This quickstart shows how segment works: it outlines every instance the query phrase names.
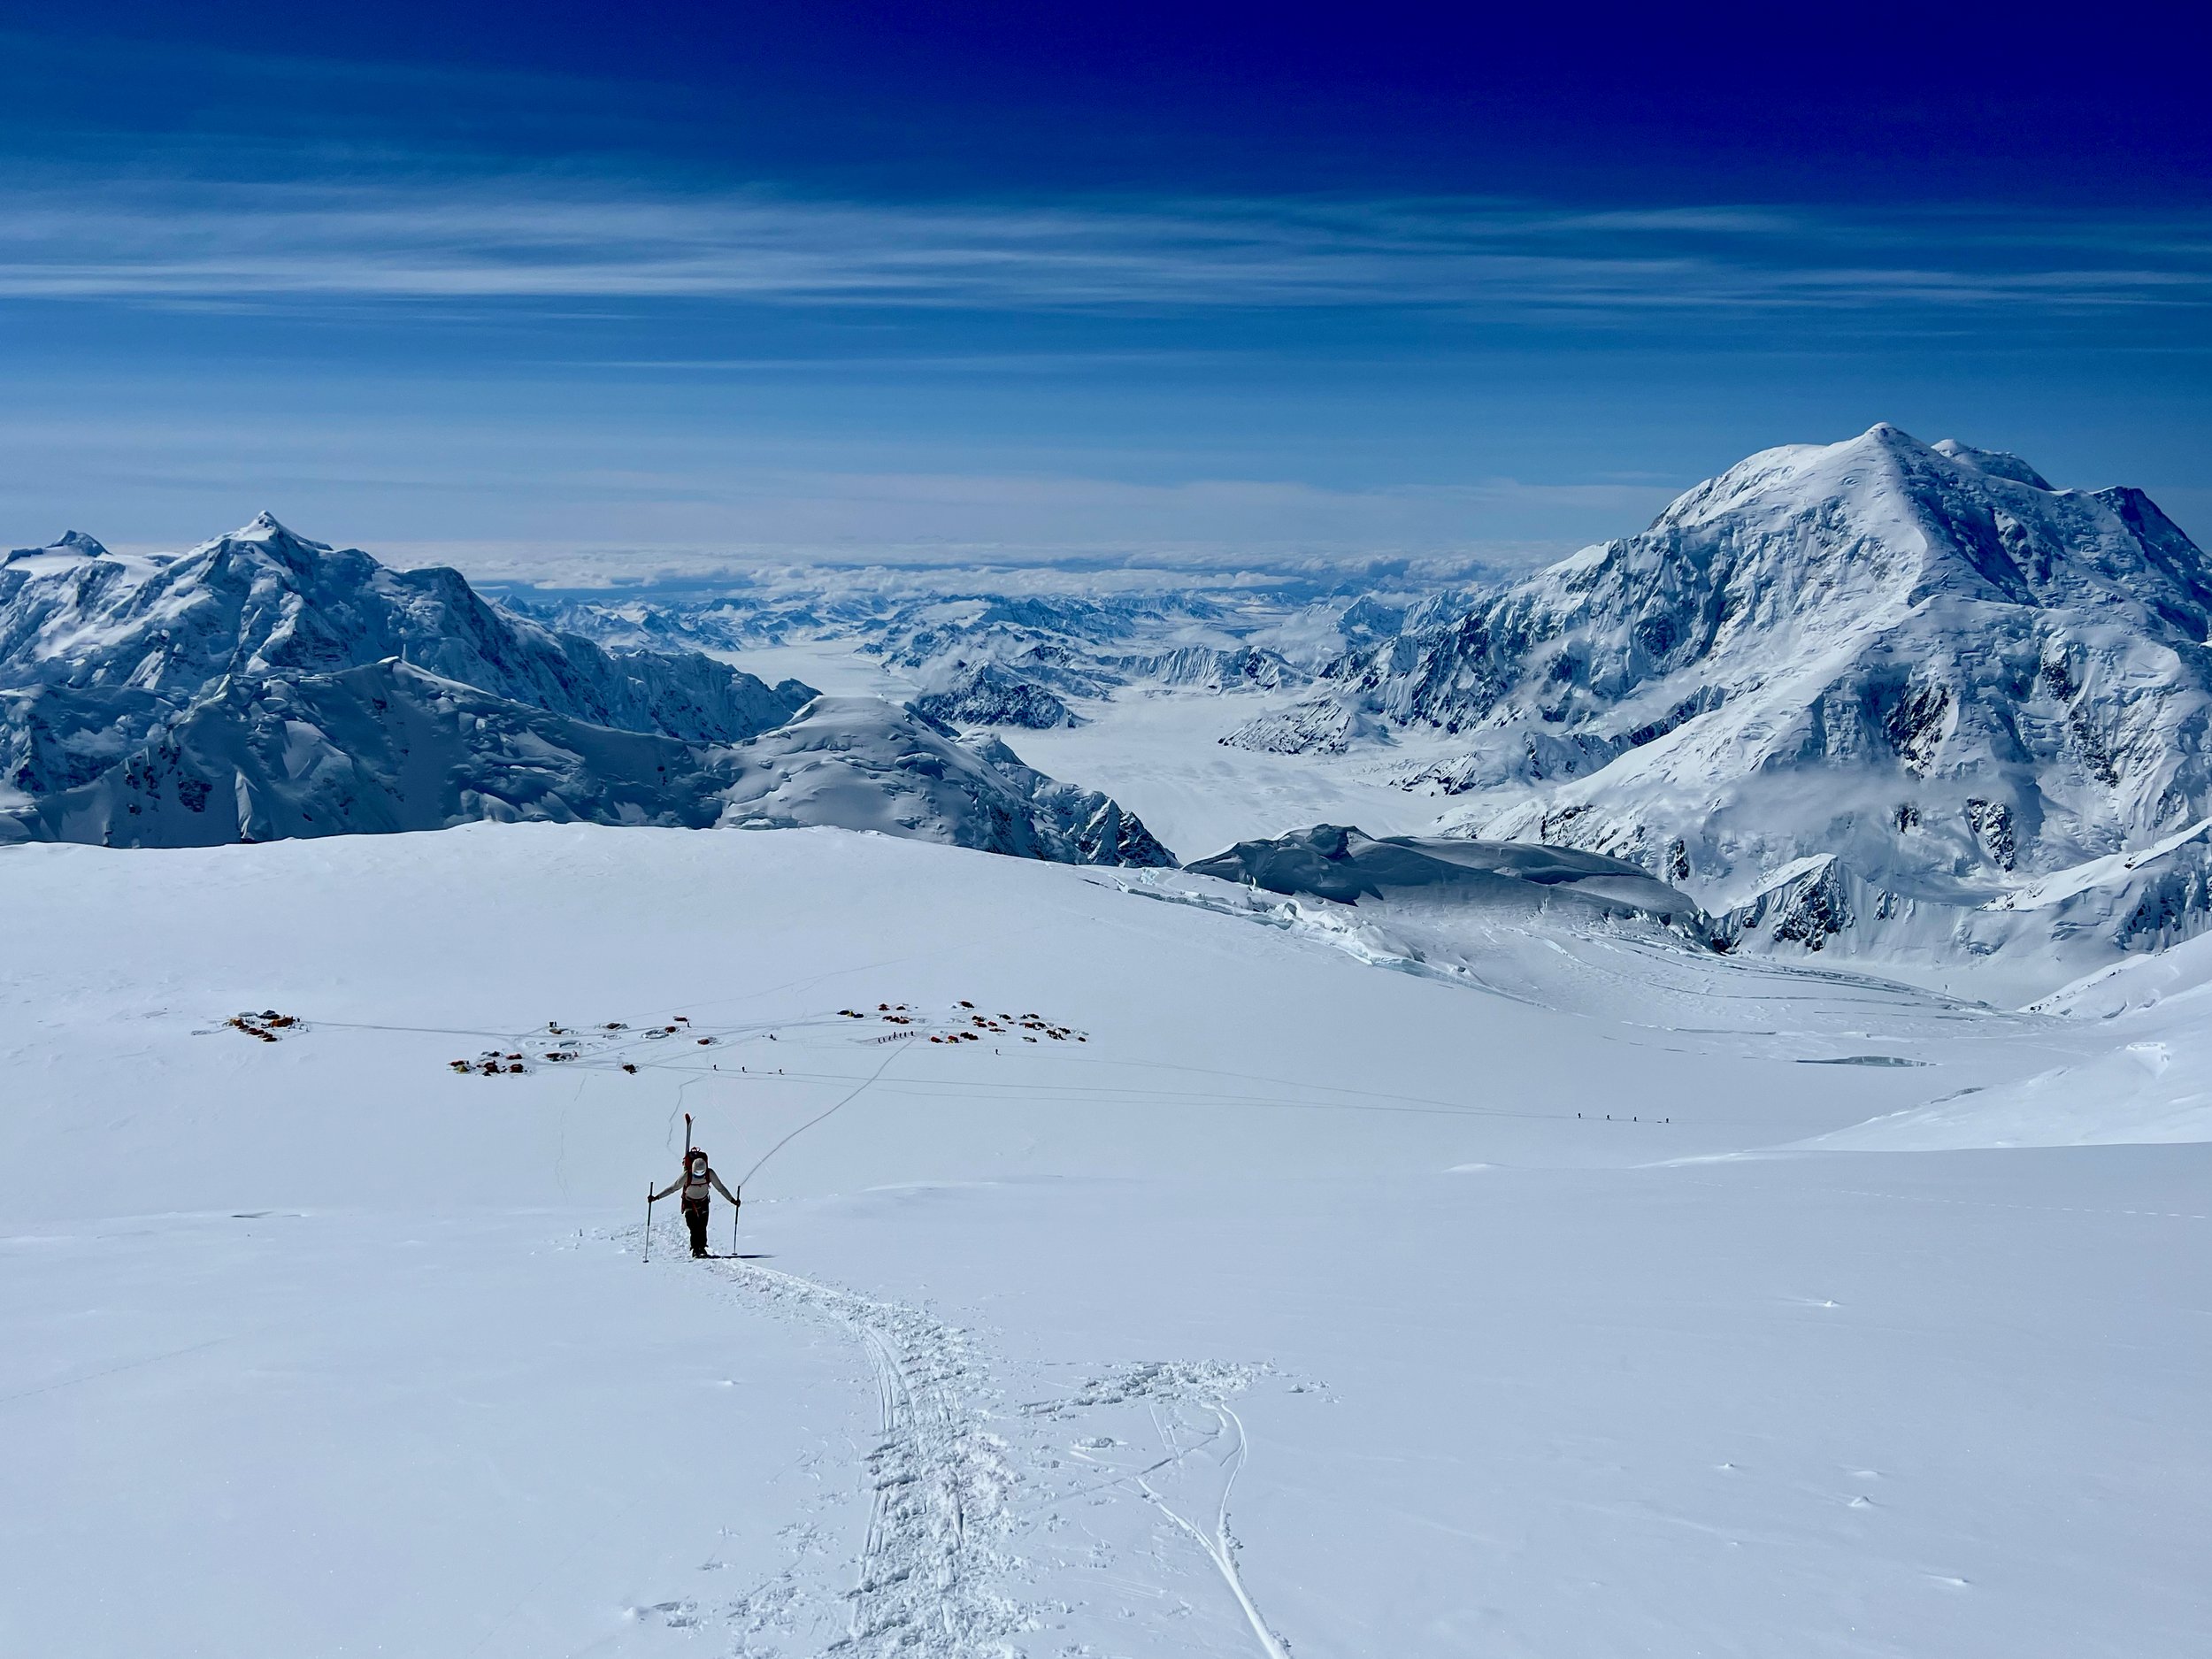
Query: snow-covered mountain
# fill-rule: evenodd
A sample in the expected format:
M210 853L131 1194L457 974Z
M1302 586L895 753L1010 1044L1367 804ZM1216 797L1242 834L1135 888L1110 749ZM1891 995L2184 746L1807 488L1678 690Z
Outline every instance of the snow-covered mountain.
M1307 685L1319 667L1350 647L1397 631L1409 604L1345 595L1332 585L1282 576L1249 587L1227 573L1210 572L1213 592L1195 574L1159 572L1156 586L1098 593L979 591L970 583L1009 580L1008 573L962 570L777 572L775 582L693 598L548 601L518 594L503 601L512 611L611 646L702 649L732 656L790 645L840 645L915 686L933 715L966 727L1010 726L1046 729L1068 723L1067 699L1104 699L1125 686L1210 692L1269 691ZM935 591L913 592L916 583L938 584Z
M2019 458L1946 442L1931 447L1885 424L1842 444L1772 449L1685 494L1641 534L1592 548L1448 617L1417 619L1395 639L1330 665L1328 695L1234 734L1233 741L1279 749L1353 748L1395 727L1458 739L1463 751L1407 778L1467 798L1446 822L1456 833L1573 846L1631 860L1727 911L1744 941L1795 948L1982 949L2017 941L2017 894L2030 884L2096 860L2117 888L2093 900L2104 949L2193 931L2207 920L2200 842L2166 854L2157 926L2137 927L2137 872L2125 861L2212 814L2205 735L2212 704L2212 564L2139 490L2056 490ZM2043 933L2070 937L2077 921L2045 910ZM1975 918L2010 901L2014 922L1995 927Z
M951 725L975 727L1016 727L1042 731L1079 724L1078 718L1054 692L988 660L981 663L950 664L912 702L915 709L934 719Z
M357 549L338 549L297 536L265 513L243 528L170 559L121 559L75 532L49 549L17 550L0 565L0 686L139 690L181 704L227 676L332 672L393 657L504 698L595 724L699 741L734 741L780 722L813 694L795 682L773 688L698 653L605 649L579 635L560 634L487 604L453 569L393 570Z
M73 531L49 548L14 551L0 565L0 809L31 810L25 820L50 833L61 817L82 826L102 818L95 802L113 797L125 818L145 816L143 788L130 780L162 774L172 753L266 748L253 732L288 701L375 700L370 686L388 673L344 674L393 660L514 708L511 726L536 712L584 725L699 743L733 741L782 722L814 695L795 680L773 687L699 654L609 649L495 610L452 570L393 571L359 550L337 550L297 536L267 516L177 557L119 557ZM365 706L334 721L341 750L378 723ZM219 741L214 727L227 719L240 729Z
M787 723L735 746L701 745L575 720L430 674L395 659L326 675L230 677L90 781L0 810L0 839L74 841L127 847L184 847L345 833L442 829L475 820L577 822L673 827L833 826L1065 863L1164 866L1175 861L1141 823L1106 796L1043 776L988 736L966 741L916 712L876 698L816 698Z
M1176 861L1141 823L1106 795L1056 780L1025 765L1004 743L985 733L965 739L926 716L873 697L822 697L787 725L717 757L731 772L719 821L745 828L831 824L1060 863L1163 867Z
M833 824L1065 862L1172 864L1142 825L1104 796L1043 777L992 741L964 745L927 718L873 699L824 700L795 680L773 687L696 653L608 649L488 606L454 571L394 572L364 554L304 541L267 518L175 559L118 558L83 535L9 556L0 584L0 838L174 847L351 833L435 829L487 818L704 827L720 823Z
M1233 648L1187 645L1164 651L1124 657L1116 664L1133 679L1173 687L1220 691L1245 689L1273 690L1306 684L1312 675L1276 649L1247 645Z
M87 781L0 810L0 837L139 847L183 847L343 833L440 829L474 819L577 821L707 827L720 815L710 749L664 736L589 723L489 693L392 659L326 674L224 676L213 689L153 726L150 736ZM6 718L58 695L45 688L0 704Z

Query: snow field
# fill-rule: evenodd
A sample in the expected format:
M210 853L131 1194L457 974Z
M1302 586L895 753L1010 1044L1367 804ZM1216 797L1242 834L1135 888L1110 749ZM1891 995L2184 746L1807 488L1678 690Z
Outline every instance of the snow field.
M1477 930L1412 972L1341 931L1171 877L1148 902L1138 879L826 830L738 834L488 825L444 833L157 853L35 846L0 850L0 902L22 947L0 962L0 1483L22 1494L0 1525L0 1647L79 1654L1207 1655L2183 1653L2207 1625L2204 1273L2212 1155L2198 1145L1947 1153L1763 1153L1977 1089L1980 1099L2114 1051L2103 1023L1993 1012L1848 975L1689 956L1612 934ZM665 1211L650 1265L639 1264L640 1183L672 1174L687 1110L726 1179L809 1122L747 1187L740 1260L689 1261ZM881 1001L949 1031L961 999L1082 1029L1088 1043L882 1041ZM580 1056L499 1077L455 1074L453 1058L560 1048ZM264 1043L221 1022L271 1007L303 1022Z

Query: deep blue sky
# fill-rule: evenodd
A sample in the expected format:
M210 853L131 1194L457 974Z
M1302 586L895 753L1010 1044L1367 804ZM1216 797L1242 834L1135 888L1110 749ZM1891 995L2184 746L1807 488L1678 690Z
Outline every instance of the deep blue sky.
M1671 493L1769 443L1842 437L1878 420L2023 452L2062 483L2139 482L2200 535L2212 529L2212 158L2193 35L2155 14L2065 22L1868 7L1799 19L1519 8L747 6L89 4L0 10L1 354L10 384L0 541L42 541L71 525L124 545L181 545L269 507L308 534L502 573L764 557L1156 554L1233 561L1425 553L1518 557L1635 527Z

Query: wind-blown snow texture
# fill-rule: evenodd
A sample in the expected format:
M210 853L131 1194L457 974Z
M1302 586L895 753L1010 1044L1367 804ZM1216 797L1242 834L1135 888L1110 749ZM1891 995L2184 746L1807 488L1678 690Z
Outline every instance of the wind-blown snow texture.
M1683 495L1641 534L1590 549L1460 612L1414 620L1398 637L1331 664L1325 697L1245 727L1233 741L1272 749L1347 749L1381 731L1425 730L1459 741L1460 757L1410 773L1467 799L1446 821L1460 833L1573 846L1632 860L1721 910L1746 944L1938 960L1993 950L2054 950L2085 969L2114 950L2154 949L2197 931L2212 915L2201 845L2169 850L2154 873L2112 868L2097 892L2025 917L2016 904L1985 912L2032 880L2162 841L2212 815L2205 728L2212 704L2212 564L2140 491L2054 489L2020 459L1947 442L1930 447L1885 424L1847 443L1769 449Z

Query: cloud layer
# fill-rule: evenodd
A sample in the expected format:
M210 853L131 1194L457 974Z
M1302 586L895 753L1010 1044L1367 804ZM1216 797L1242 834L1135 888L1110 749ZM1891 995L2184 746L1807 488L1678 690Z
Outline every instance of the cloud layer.
M426 180L226 182L161 178L19 180L0 188L0 298L254 303L342 301L680 301L1025 311L1348 308L1544 314L1585 321L1701 311L1948 312L1999 306L2009 312L2200 309L2212 297L2212 219L1922 211L1878 212L1731 205L1597 212L1471 200L1246 200L900 204L700 191L616 180L522 175Z

